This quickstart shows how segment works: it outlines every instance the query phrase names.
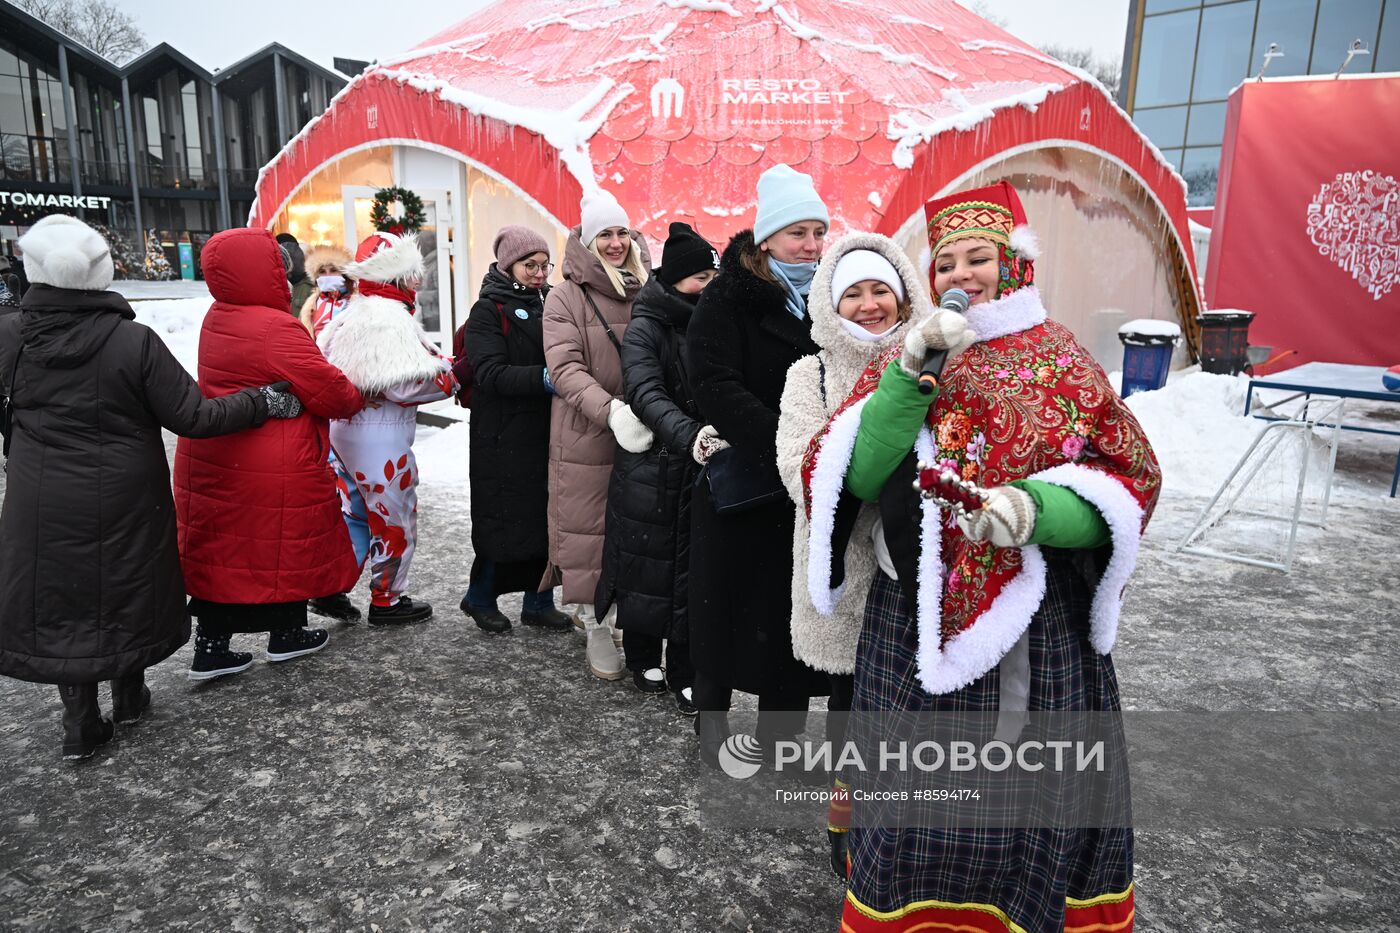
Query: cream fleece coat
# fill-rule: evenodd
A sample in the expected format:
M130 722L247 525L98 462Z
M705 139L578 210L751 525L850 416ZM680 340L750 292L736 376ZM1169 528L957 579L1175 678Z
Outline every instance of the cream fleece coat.
M908 321L876 342L860 341L842 326L831 295L832 275L841 256L854 249L874 250L890 261L900 276L912 307L912 320L921 320L932 311L925 281L899 247L889 238L874 234L852 234L828 249L813 282L808 309L812 322L811 338L822 348L818 355L802 358L789 369L782 399L776 446L780 474L796 506L791 630L795 656L812 668L834 674L853 674L867 592L878 569L870 533L877 517L874 504L863 504L845 556L845 585L830 617L819 615L808 593L809 527L803 504L802 461L809 443L848 396L858 378L878 354L903 341Z

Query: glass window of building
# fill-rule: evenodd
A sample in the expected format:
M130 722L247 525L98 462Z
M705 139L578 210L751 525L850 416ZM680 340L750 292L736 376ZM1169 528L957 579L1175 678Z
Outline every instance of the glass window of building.
M1200 148L1189 148L1184 151L1181 168L1181 173L1186 181L1188 189L1188 206L1195 207L1211 206L1215 203L1218 170L1221 153L1221 146Z
M1252 30L1257 9L1254 0L1206 8L1201 14L1201 29L1192 94L1192 100L1221 100L1248 75Z
M1190 109L1189 127L1186 136L1187 146L1212 145L1218 144L1223 140L1227 106L1225 102L1218 103L1194 104Z
M1200 14L1199 8L1187 11L1147 17L1144 22L1136 82L1134 108L1181 104L1187 102L1190 92Z
M1134 124L1159 148L1178 147L1182 145L1186 130L1187 106L1176 106L1163 108L1141 109L1135 111L1133 115Z
M194 80L189 80L181 88L181 104L184 135L185 163L190 180L198 183L205 177L199 115L198 95Z
M1360 39L1368 50L1374 50L1380 22L1381 0L1321 0L1312 50L1310 73L1317 74L1334 73L1341 67L1353 40ZM1347 67L1347 73L1367 73L1374 69L1374 55L1355 56Z
M1283 53L1282 57L1275 58L1270 64L1266 75L1271 77L1307 74L1318 0L1261 0L1254 34L1254 50L1250 74L1256 73L1262 64L1264 52L1271 43L1276 44Z
M1146 0L1145 11L1148 14L1171 11L1186 8L1197 7L1201 6L1201 0Z

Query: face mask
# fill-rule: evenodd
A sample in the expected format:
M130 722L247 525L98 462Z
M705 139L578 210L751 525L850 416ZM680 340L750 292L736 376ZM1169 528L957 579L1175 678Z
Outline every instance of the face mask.
M320 292L340 292L345 290L345 278L341 275L324 275L317 278L317 287Z
M884 338L900 326L899 321L881 333L874 333L861 326L853 321L843 318L837 318L851 336L863 342L876 342Z

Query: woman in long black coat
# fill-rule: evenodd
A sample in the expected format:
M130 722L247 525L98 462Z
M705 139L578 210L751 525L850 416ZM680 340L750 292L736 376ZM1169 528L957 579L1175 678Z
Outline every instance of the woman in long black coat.
M548 378L544 352L542 316L550 259L544 237L524 226L504 226L493 243L496 260L486 274L466 324L465 351L473 371L472 411L469 428L472 541L475 555L461 609L488 633L507 632L513 623L498 609L498 595L523 591L522 624L562 630L571 626L570 618L555 607L553 589L538 590L548 559L548 454L553 387Z
M686 224L672 223L662 262L634 300L631 321L621 347L625 401L656 437L650 449L637 454L618 448L610 478L602 571L594 606L600 617L616 604L618 627L623 630L626 663L638 688L647 694L671 689L681 713L693 716L693 671L689 653L688 592L691 486L702 463L716 447L717 432L700 420L681 350L697 301L718 272L719 254ZM663 679L661 668L664 638L666 667Z
M184 646L190 635L170 478L161 427L183 436L206 437L258 426L288 397L252 388L218 399L204 399L197 385L152 330L136 323L126 299L106 289L113 275L108 245L91 228L72 218L56 214L37 223L21 240L30 285L17 312L0 314L0 389L8 389L14 406L0 540L0 675L59 685L65 708L64 757L83 758L112 736L113 723L100 715L97 682L111 680L115 721L134 722L151 702L143 672Z
M761 177L755 230L738 233L723 252L720 277L705 290L691 324L685 353L702 418L780 487L776 464L776 440L780 401L789 367L800 358L817 352L805 311L805 297L825 233L827 216L808 179L785 166L776 166ZM715 513L707 481L698 482L691 510L690 633L702 758L711 764L728 731L727 714L734 689L759 695L758 740L770 750L775 742L802 732L810 697L828 694L827 679L794 658L790 633L794 506L787 498L727 516Z

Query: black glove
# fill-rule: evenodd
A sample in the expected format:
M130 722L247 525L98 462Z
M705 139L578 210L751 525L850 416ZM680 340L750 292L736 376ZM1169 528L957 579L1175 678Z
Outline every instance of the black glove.
M284 381L260 387L258 391L263 397L267 404L268 416L272 418L289 419L299 416L303 410L303 406L299 398L290 392L291 383Z

